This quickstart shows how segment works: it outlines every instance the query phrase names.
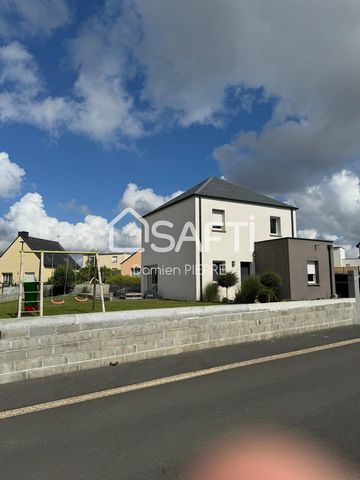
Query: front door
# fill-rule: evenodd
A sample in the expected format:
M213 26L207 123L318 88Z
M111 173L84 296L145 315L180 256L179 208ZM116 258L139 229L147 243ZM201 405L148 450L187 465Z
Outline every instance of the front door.
M251 266L251 262L241 262L240 265L240 271L241 279L240 277L241 282L250 276Z

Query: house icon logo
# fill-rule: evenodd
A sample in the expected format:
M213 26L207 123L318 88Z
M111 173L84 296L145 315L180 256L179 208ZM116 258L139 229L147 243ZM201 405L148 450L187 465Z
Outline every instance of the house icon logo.
M116 252L120 249L116 245L115 239L116 237L116 225L124 218L128 215L132 216L136 222L141 224L143 228L143 239L145 243L149 243L149 224L137 211L130 207L127 207L118 214L112 221L108 223L107 227L109 232L109 250L112 252ZM136 247L136 252L140 249ZM140 251L144 250L142 247Z

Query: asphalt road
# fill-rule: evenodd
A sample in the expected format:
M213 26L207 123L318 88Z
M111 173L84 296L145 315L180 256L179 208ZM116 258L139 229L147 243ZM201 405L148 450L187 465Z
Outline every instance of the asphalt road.
M251 425L276 425L307 433L333 447L355 465L360 466L360 344L356 344L232 370L206 376L31 414L0 420L0 479L5 480L106 479L145 480L174 479L188 458L208 441L221 433ZM181 356L73 375L2 386L0 390L0 410L42 402L167 375L282 352L353 338L360 337L360 327L351 327L313 335L245 345Z

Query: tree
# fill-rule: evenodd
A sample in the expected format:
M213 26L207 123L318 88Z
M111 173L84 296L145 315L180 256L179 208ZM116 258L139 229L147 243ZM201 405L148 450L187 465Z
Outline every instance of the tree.
M69 293L74 287L75 283L75 273L73 267L69 265L60 265L55 268L53 276L49 279L49 283L53 284L53 291L54 295L65 294Z
M217 282L220 287L222 287L226 289L226 298L228 298L228 288L230 288L234 286L238 281L238 277L235 272L227 272L223 274L218 275Z

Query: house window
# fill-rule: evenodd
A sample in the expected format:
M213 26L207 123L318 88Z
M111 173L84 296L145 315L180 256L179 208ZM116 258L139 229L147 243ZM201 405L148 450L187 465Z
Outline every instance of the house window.
M113 257L112 255L112 263L117 263L118 261L118 257L114 255Z
M11 286L13 282L13 273L2 273L3 283L6 286Z
M270 234L273 235L280 236L281 234L281 230L280 217L270 217Z
M307 272L308 284L310 285L314 285L319 284L319 272L318 261L308 261L307 264Z
M214 209L212 211L212 230L221 231L225 231L225 214L224 210L220 210Z
M131 268L131 275L134 276L139 276L141 272L141 268L137 266Z
M226 270L226 266L225 261L213 261L213 281L217 281L219 275L220 275L224 274Z

